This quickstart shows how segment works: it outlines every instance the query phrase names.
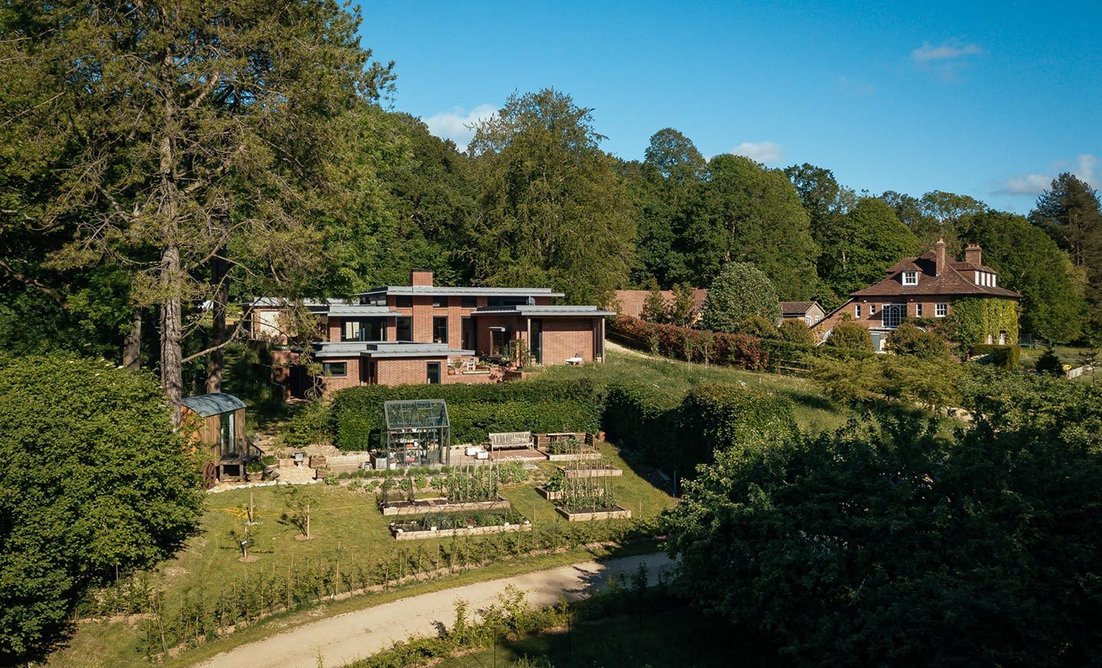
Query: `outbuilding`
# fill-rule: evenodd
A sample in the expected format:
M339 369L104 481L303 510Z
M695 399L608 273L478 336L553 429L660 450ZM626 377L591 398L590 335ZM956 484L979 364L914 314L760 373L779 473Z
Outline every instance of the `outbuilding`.
M213 480L244 479L246 461L249 455L249 448L246 436L246 404L236 396L225 393L214 393L183 398L181 408L183 424L193 427L192 439L206 447L206 463L204 471L208 485L213 484Z

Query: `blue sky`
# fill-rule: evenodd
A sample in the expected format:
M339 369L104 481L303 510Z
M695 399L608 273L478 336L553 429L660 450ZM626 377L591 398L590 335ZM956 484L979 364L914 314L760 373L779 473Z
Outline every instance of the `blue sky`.
M803 3L583 2L451 2L362 3L362 41L381 60L396 60L397 91L389 105L425 119L433 132L464 145L471 135L462 125L494 111L511 95L553 86L593 110L598 131L608 137L602 148L625 159L641 159L652 133L673 126L692 139L706 157L728 152L744 153L775 168L806 161L833 170L840 183L876 194L889 189L916 195L935 189L972 195L997 208L1027 213L1051 177L1071 170L1098 188L1102 181L1102 67L1102 3L991 2L901 3L813 2Z

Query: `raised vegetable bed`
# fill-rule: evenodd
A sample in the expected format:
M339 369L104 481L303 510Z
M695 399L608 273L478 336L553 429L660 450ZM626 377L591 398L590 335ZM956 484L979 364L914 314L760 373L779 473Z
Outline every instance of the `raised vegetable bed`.
M450 537L486 535L495 533L531 531L531 524L527 520L520 524L511 524L448 529L406 530L398 529L392 532L396 540L402 541Z
M631 511L618 506L613 508L605 509L580 509L572 510L561 507L556 507L556 511L570 522L594 521L614 519L626 519L631 517Z
M607 477L613 477L622 476L624 472L620 469L612 466L597 466L595 467L576 467L564 468L560 467L565 478Z
M504 532L531 530L531 523L514 510L502 510L476 511L465 513L437 513L391 522L389 526L392 535L399 540L411 540L441 537L480 535Z
M549 490L542 486L535 488L537 492L546 499L550 501L555 501L563 498L563 492L560 490Z
M384 516L423 515L429 513L446 513L472 511L507 509L511 507L510 502L502 498L480 501L456 502L450 501L445 497L430 499L419 499L411 502L406 500L392 501L386 504L380 504L380 508Z

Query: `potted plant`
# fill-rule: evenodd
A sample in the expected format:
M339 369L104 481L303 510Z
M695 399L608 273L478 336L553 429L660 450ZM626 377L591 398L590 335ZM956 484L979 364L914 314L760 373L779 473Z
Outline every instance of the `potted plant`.
M265 467L264 462L257 460L255 460L248 463L245 468L247 480L250 482L256 482L261 480Z

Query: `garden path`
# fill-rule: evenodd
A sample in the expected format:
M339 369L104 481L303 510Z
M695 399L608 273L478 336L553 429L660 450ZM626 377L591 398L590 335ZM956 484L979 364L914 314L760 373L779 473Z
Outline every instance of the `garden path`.
M659 572L669 568L672 561L664 554L650 554L581 563L423 594L309 623L271 637L224 652L199 665L205 668L309 668L341 666L390 647L393 643L414 637L437 634L440 623L448 627L454 622L454 601L461 599L467 601L471 610L480 610L496 602L510 584L525 592L529 605L544 607L554 605L562 596L569 600L578 600L603 587L613 575L629 576L637 571L640 563L644 563L653 582Z

